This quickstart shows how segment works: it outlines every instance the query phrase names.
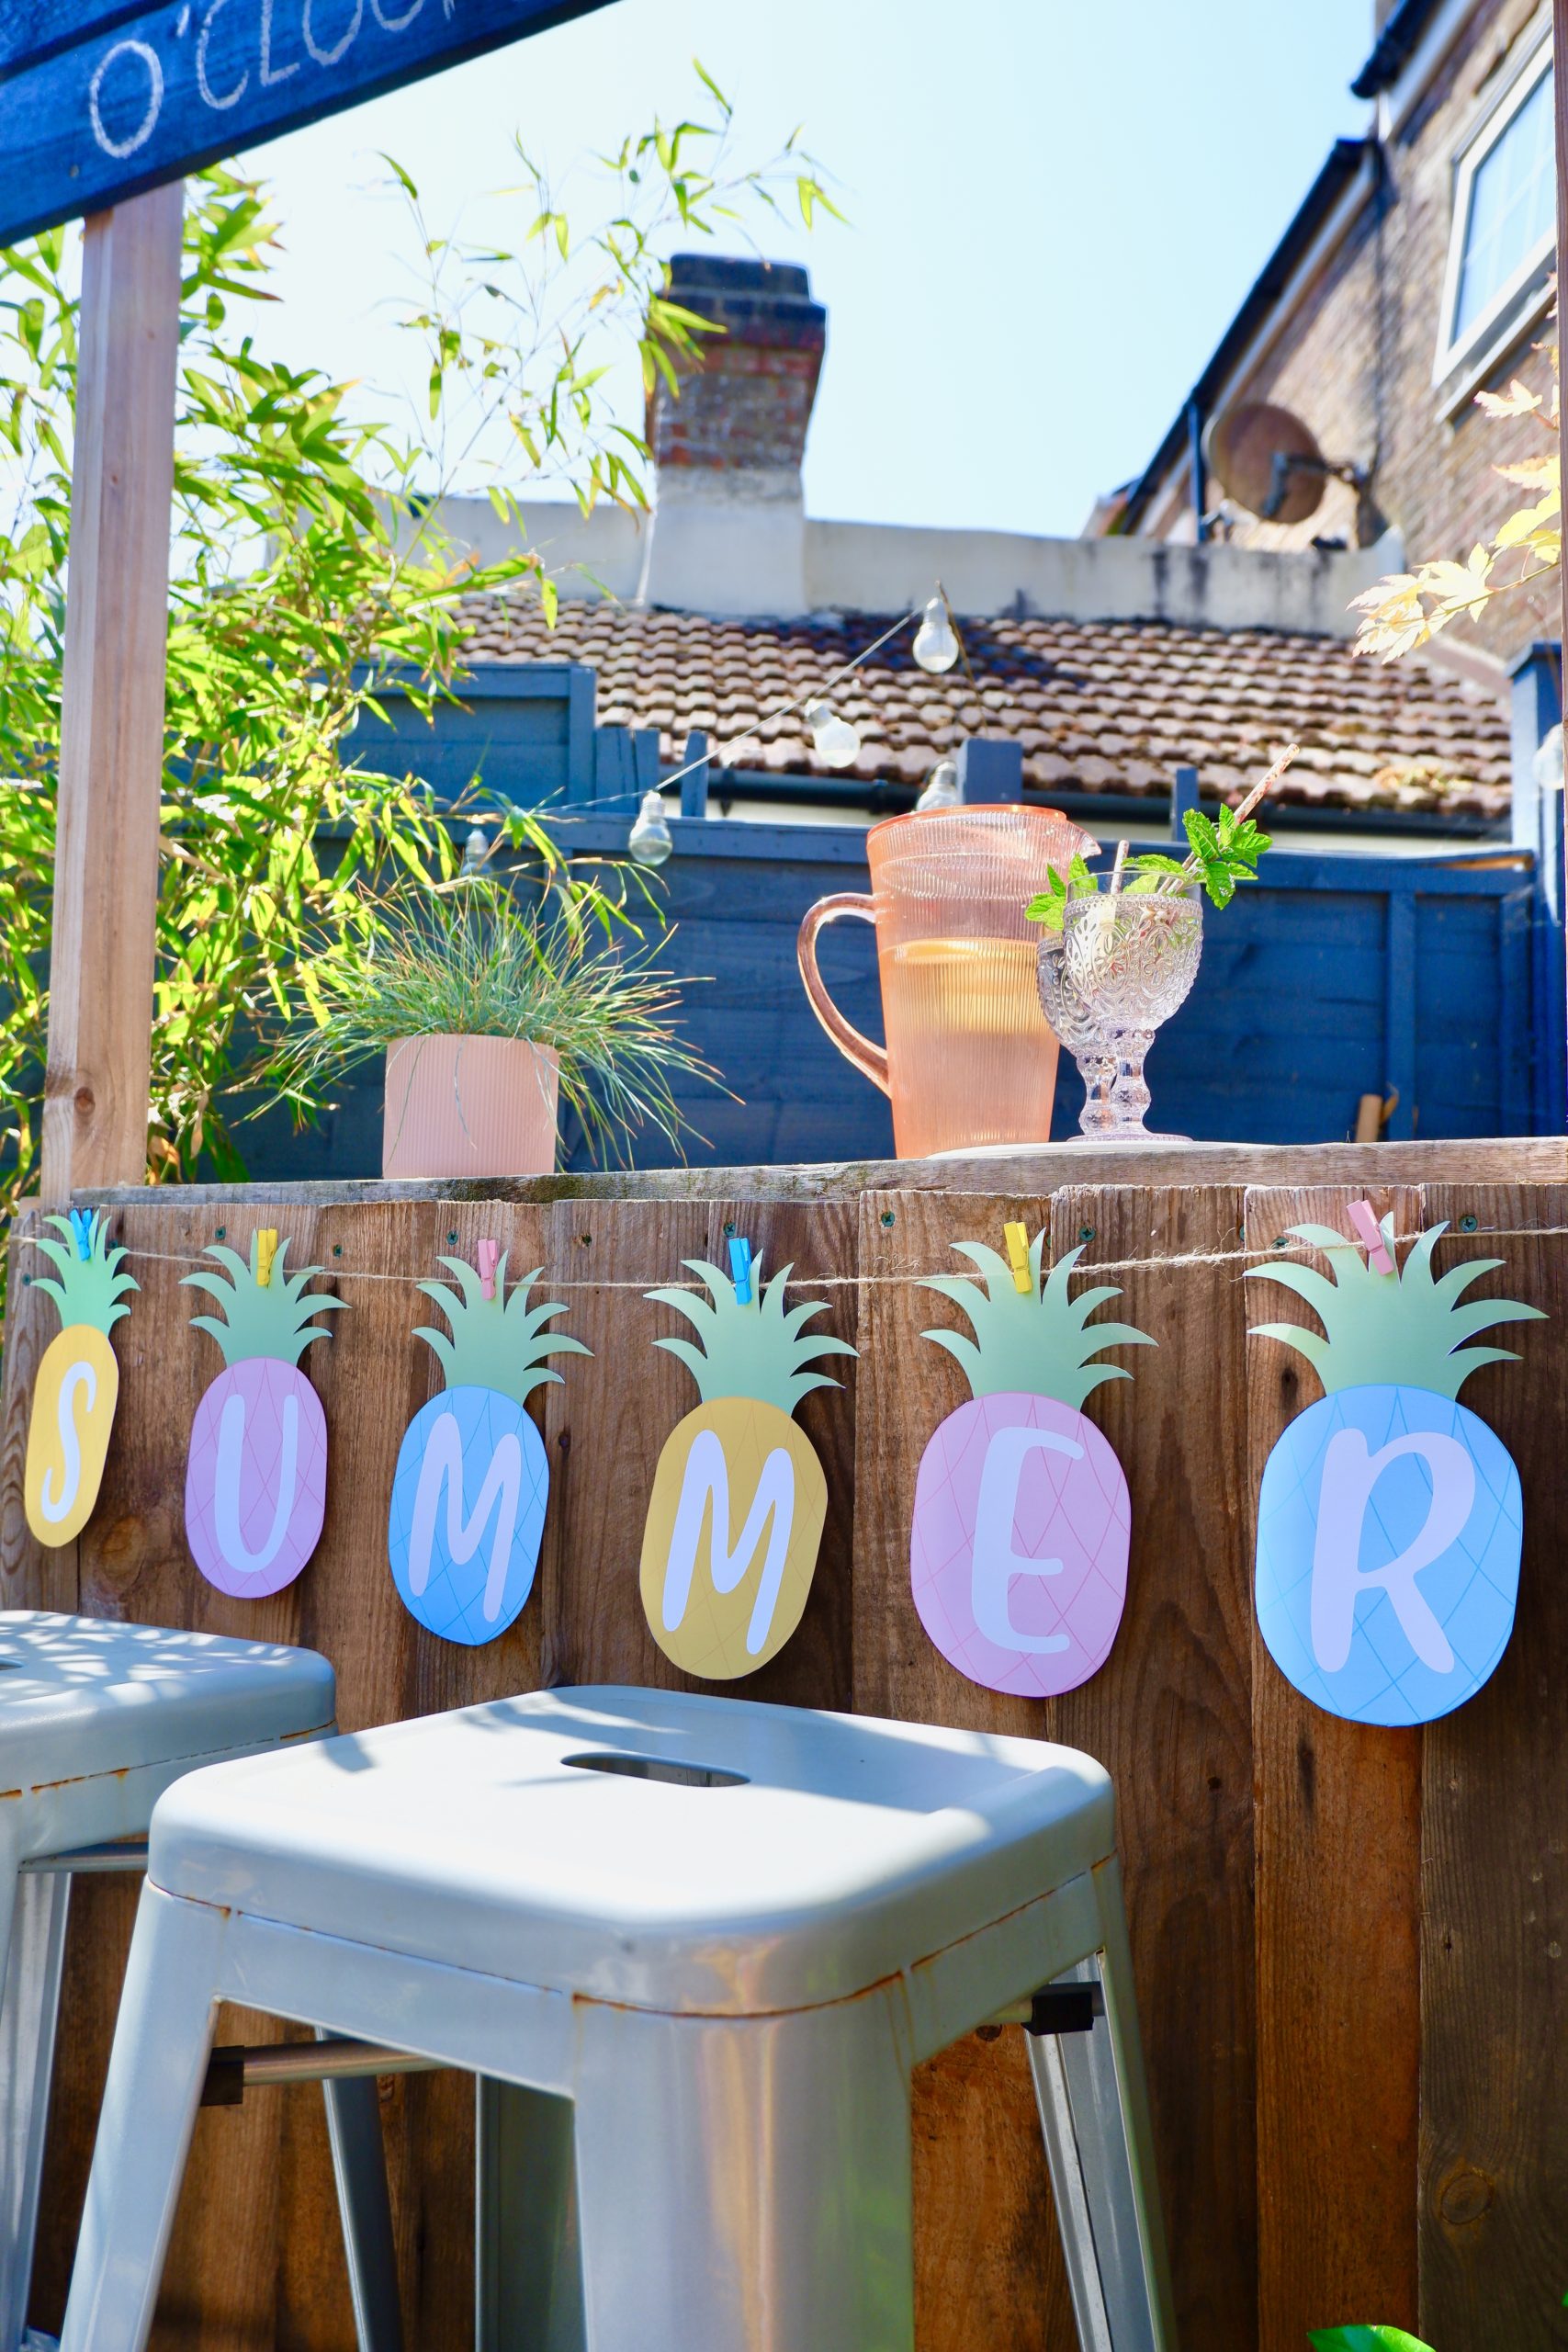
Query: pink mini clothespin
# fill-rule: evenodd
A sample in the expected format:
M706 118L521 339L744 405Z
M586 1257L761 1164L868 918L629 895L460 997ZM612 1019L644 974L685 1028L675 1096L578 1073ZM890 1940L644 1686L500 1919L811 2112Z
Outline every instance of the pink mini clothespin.
M486 1300L493 1300L496 1295L496 1276L500 1250L499 1242L491 1238L482 1238L477 1244L477 1260L482 1295Z
M1357 1237L1366 1249L1371 1268L1379 1274L1393 1275L1396 1268L1388 1250L1380 1224L1370 1203L1364 1199L1348 1203L1348 1214Z

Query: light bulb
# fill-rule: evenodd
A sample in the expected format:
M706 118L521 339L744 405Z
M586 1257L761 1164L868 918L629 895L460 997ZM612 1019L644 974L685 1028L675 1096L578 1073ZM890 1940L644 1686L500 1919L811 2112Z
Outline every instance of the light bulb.
M953 759L942 759L933 769L915 805L917 812L937 810L958 806L961 797L957 764Z
M490 854L490 842L483 831L476 825L470 831L466 841L461 867L461 877L468 878L476 876L484 865Z
M673 849L673 841L664 812L661 795L650 789L642 798L637 816L630 831L627 846L630 856L637 862L649 866L660 866L669 860Z
M1564 763L1562 729L1561 724L1551 728L1543 738L1532 761L1532 775L1539 789L1545 791L1562 791L1564 782Z
M949 619L943 600L934 596L926 605L921 622L913 640L913 654L918 665L930 673L941 673L952 668L959 657L959 642Z
M836 716L828 702L818 700L806 705L803 716L812 733L816 754L829 768L840 769L852 764L859 756L862 748L860 735L852 725Z

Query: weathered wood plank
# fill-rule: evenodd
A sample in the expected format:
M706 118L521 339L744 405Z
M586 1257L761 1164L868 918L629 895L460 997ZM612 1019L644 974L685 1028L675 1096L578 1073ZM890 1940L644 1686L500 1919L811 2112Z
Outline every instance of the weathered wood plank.
M1547 1183L1568 1182L1568 1140L1558 1136L1416 1141L1364 1145L1155 1144L1105 1149L1085 1143L1049 1144L996 1159L856 1161L621 1171L487 1182L319 1182L254 1188L268 1201L351 1204L397 1199L538 1201L644 1200L812 1201L886 1189L1039 1196L1069 1184L1186 1186L1305 1183L1368 1186L1438 1182ZM155 1198L179 1204L233 1202L235 1187L194 1185L161 1188L156 1195L127 1187L96 1193L93 1199L125 1205Z
M1284 1679L1255 1629L1253 1696L1258 2046L1259 2344L1263 2352L1299 2352L1307 2329L1361 2319L1416 2328L1417 2296L1414 2210L1418 2102L1421 1732L1354 1724L1318 1710ZM1288 1421L1321 1392L1310 1368L1279 1341L1251 1339L1249 1347L1247 1524L1255 1536L1258 1487L1268 1454ZM1291 1227L1310 1220L1350 1233L1345 1211L1351 1191L1321 1187L1248 1191L1244 1223L1249 1250L1270 1253ZM1247 1320L1317 1324L1302 1304L1281 1288L1247 1283ZM1380 1216L1393 1208L1398 1235L1419 1230L1421 1202L1417 1191L1366 1189ZM1278 1252L1320 1262L1300 1244Z
M856 1433L853 1703L859 1713L1033 1736L1050 1736L1043 1703L981 1689L958 1673L931 1643L916 1613L910 1588L910 1532L918 1464L931 1434L971 1393L955 1360L919 1336L928 1328L966 1328L952 1303L915 1285L915 1276L965 1270L948 1246L953 1238L1000 1240L1003 1222L1018 1216L1035 1232L1049 1212L1042 1199L868 1191L860 1205L861 1363ZM921 2352L1064 2352L1076 2340L1021 2034L991 2041L972 2038L920 2067L915 2078L914 2131L918 2343Z
M706 1204L600 1203L557 1207L551 1214L547 1279L550 1295L569 1302L568 1327L594 1351L592 1361L573 1360L565 1384L547 1392L545 1428L557 1491L545 1537L542 1666L545 1683L620 1681L649 1687L701 1688L665 1657L647 1627L637 1587L643 1525L659 1456L670 1433L698 1400L690 1373L653 1340L688 1331L682 1319L643 1297L644 1290L686 1281L685 1259L728 1264L727 1226L745 1232L768 1275L793 1263L798 1301L818 1282L828 1307L811 1328L852 1339L855 1326L855 1216L849 1205L743 1204L717 1200ZM800 1627L776 1658L734 1689L757 1699L840 1708L850 1704L850 1615L857 1365L838 1357L825 1366L843 1387L813 1391L795 1416L823 1464L829 1499L816 1577Z
M1562 1574L1563 1463L1568 1456L1568 1240L1520 1238L1517 1227L1568 1227L1568 1191L1457 1186L1427 1192L1424 1220L1451 1227L1436 1255L1439 1269L1475 1256L1505 1261L1469 1295L1518 1297L1544 1308L1552 1319L1478 1335L1517 1351L1522 1363L1484 1366L1465 1384L1461 1401L1497 1430L1519 1467L1526 1530L1518 1611L1511 1642L1493 1679L1473 1700L1425 1731L1421 1943L1422 2116L1419 2209L1421 2335L1453 2352L1543 2352L1562 2340L1561 2298L1568 2277L1568 1847L1562 1794L1568 1768L1568 1595Z
M1105 1274L1124 1294L1101 1313L1145 1330L1158 1344L1110 1356L1134 1374L1096 1390L1084 1408L1108 1436L1128 1475L1133 1532L1126 1612L1106 1667L1049 1709L1050 1734L1097 1757L1111 1772L1181 2342L1189 2346L1251 2346L1258 2291L1250 1558L1246 1540L1244 1300L1237 1265L1180 1264ZM1052 1205L1052 1258L1082 1243L1085 1276L1126 1259L1183 1258L1239 1249L1240 1190L1230 1187L1210 1191L1078 1190L1056 1194Z

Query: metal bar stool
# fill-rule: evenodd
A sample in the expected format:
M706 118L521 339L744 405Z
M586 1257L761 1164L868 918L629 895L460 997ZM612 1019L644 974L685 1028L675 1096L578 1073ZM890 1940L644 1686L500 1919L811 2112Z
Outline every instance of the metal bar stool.
M479 2344L594 2352L908 2352L913 2341L910 2069L927 2056L998 2016L1032 2026L1035 2078L1081 2339L1089 2352L1172 2352L1175 2343L1106 1773L1081 1754L1040 1743L668 1692L603 1688L537 1693L198 1773L159 1802L62 2341L63 2352L142 2352L209 2049L214 2002L225 1997L483 2077Z
M0 2352L49 2343L26 2326L72 1878L81 1871L144 1871L153 1803L183 1775L220 1759L255 1756L320 1738L333 1730L335 1683L329 1661L304 1649L43 1612L0 1611ZM328 2088L328 2116L357 2309L394 2305L389 2213L373 2085L355 2081Z

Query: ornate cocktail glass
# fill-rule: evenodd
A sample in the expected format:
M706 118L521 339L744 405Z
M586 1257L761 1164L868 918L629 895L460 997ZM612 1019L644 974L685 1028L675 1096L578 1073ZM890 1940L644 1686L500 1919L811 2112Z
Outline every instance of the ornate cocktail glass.
M1144 1063L1158 1027L1179 1009L1193 986L1201 957L1202 932L1201 900L1196 887L1171 894L1103 890L1067 901L1062 937L1062 987L1080 1002L1116 1063L1109 1091L1110 1120L1093 1130L1100 1141L1189 1140L1179 1136L1157 1135L1145 1125L1151 1097L1144 1075Z
M1081 995L1067 981L1064 971L1065 942L1060 933L1043 937L1037 951L1037 978L1040 1001L1047 1021L1063 1046L1072 1054L1085 1088L1085 1100L1079 1114L1079 1127L1084 1136L1100 1137L1115 1123L1110 1097L1116 1069L1116 1057Z

